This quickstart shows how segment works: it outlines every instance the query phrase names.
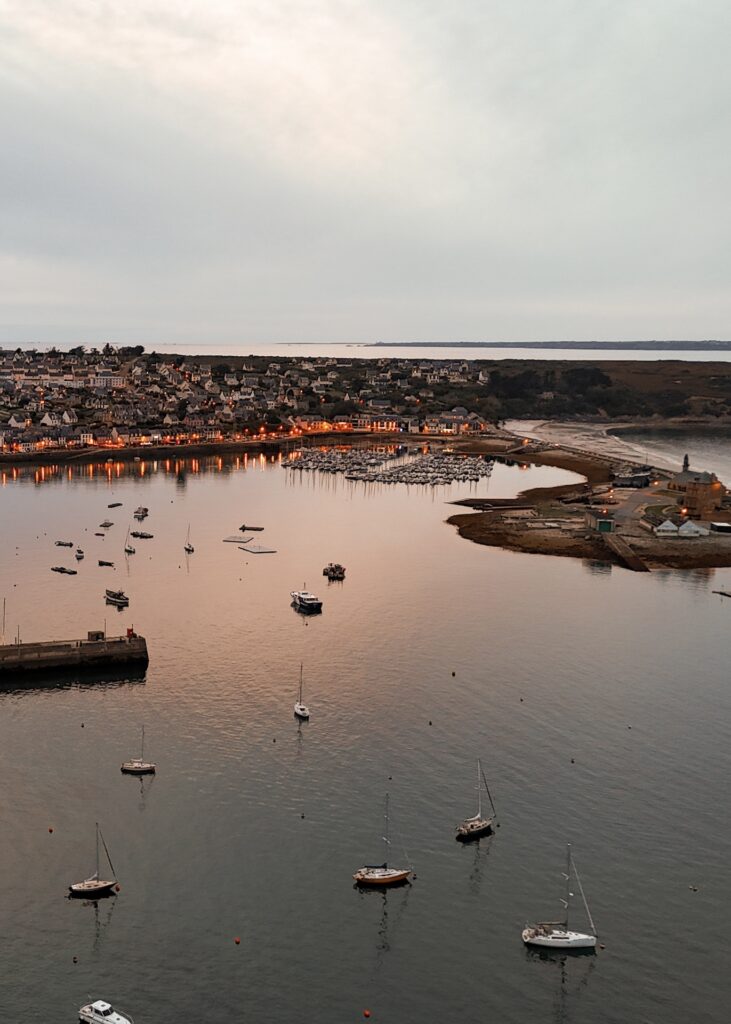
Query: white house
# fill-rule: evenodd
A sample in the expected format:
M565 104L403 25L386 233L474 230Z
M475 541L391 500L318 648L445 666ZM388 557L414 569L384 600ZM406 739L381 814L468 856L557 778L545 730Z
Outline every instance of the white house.
M678 529L678 536L681 538L690 539L695 538L704 537L709 535L709 531L698 524L688 520L681 525Z
M656 536L665 537L678 537L679 530L675 523L668 519L655 527L654 532Z

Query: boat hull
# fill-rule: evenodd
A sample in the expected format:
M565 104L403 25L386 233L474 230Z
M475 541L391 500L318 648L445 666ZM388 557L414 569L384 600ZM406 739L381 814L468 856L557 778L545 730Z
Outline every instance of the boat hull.
M114 890L117 884L116 880L106 881L101 880L94 882L84 882L72 884L69 888L70 896L77 898L95 899L94 898L111 894Z
M133 762L126 762L121 765L121 772L125 774L136 775L156 774L156 766L154 763L142 762Z
M597 936L566 930L531 928L525 928L522 933L523 942L530 946L567 950L583 950L596 948L597 942Z
M460 842L467 843L492 834L494 833L493 821L484 820L478 824L464 823L457 827L455 839Z
M405 884L410 880L412 873L410 869L397 869L369 868L365 867L360 869L353 875L353 879L359 887L375 887L380 888Z

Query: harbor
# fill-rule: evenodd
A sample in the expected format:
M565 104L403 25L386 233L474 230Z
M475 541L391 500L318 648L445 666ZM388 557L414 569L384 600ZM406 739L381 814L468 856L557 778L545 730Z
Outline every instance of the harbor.
M622 1019L651 1018L660 991L673 995L669 1024L682 1024L693 997L671 968L677 943L659 927L668 912L694 922L682 949L702 985L721 1006L723 950L703 948L694 936L715 927L727 832L706 837L705 818L722 799L728 764L726 694L721 656L708 658L707 643L728 626L728 571L631 573L604 559L545 559L468 543L444 522L466 495L499 509L532 504L520 492L585 486L586 475L513 457L494 460L489 478L431 486L364 484L339 473L290 473L270 459L142 469L8 484L1 495L14 523L12 541L0 550L0 569L8 601L8 633L41 641L82 637L107 614L110 638L133 627L146 638L150 665L107 667L91 673L106 684L83 685L81 670L28 673L23 687L0 687L0 745L5 773L16 779L0 844L8 890L5 913L13 933L4 998L12 1019L21 1020L36 959L47 961L55 979L48 1014L103 998L155 1024L171 1024L179 1007L205 1021L214 988L221 1013L283 1024L302 1017L335 1024L349 1020L406 1021L438 1012L469 1021L484 992L480 964L492 964L488 1009L498 1016L550 1017L562 978L572 1019L600 1020L610 998ZM567 842L572 848L599 938L595 953L562 962L542 959L521 933L537 929L541 942L563 941L542 923L561 920ZM100 841L100 879L120 886L98 900L66 898L70 888L94 874L96 821L111 854L110 870ZM662 847L668 789L681 810L681 856ZM126 528L142 505L153 536L125 558ZM594 935L577 888L570 915L581 942ZM291 593L303 590L322 602L321 614L301 614L291 607ZM692 774L666 752L665 737L682 734ZM73 564L77 544L86 554L75 577L49 572L56 560ZM229 537L277 550L264 559L221 541ZM123 503L103 538L94 535L112 501ZM129 608L105 607L105 587L129 596ZM621 857L611 854L618 813L625 829ZM281 963L290 963L291 985L281 987ZM638 865L653 864L653 886ZM74 543L61 556L55 539ZM690 715L687 681L694 678Z

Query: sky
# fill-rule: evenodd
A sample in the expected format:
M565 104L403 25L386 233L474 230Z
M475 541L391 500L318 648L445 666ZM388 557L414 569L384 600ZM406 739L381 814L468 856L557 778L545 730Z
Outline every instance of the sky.
M227 343L730 338L731 332L730 264L731 98L731 5L723 0L282 0L0 0L0 344Z

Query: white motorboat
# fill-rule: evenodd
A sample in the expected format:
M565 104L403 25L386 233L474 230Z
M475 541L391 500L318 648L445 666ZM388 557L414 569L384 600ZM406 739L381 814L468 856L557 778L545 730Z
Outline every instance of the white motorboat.
M309 720L310 716L310 712L307 706L303 701L303 665L301 664L300 669L299 692L298 699L294 705L294 716L301 720Z
M100 838L113 876L114 871L106 844L98 824L96 822L96 868L93 874L81 882L70 884L69 889L71 895L77 897L96 898L110 894L118 883L114 877L105 880L100 877Z
M384 817L385 821L385 828L383 837L385 852L384 864L376 865L366 865L360 868L352 877L358 886L369 887L383 887L403 884L409 881L413 873L411 868L395 868L388 865L388 857L390 844L389 795L386 793Z
M497 820L497 814L481 764L478 758L477 763L477 785L478 805L477 814L465 820L456 827L456 840L463 842L467 842L493 833ZM491 805L493 816L485 818L482 814L481 792L483 783Z
M306 614L322 612L322 601L313 594L305 590L291 592L292 604L295 609Z
M567 863L564 875L565 883L565 895L561 900L565 910L564 920L555 922L542 922L526 926L522 933L522 939L526 945L566 950L582 950L595 948L597 944L597 932L588 905L580 878L573 860L570 843L567 847ZM571 896L571 876L575 877L591 929L591 933L584 933L569 928L569 911Z
M156 771L156 764L152 762L148 762L144 760L144 751L145 731L143 724L141 738L141 752L140 757L124 762L121 766L121 772L126 774L137 775L154 774Z
M103 1000L96 1000L80 1007L79 1012L79 1021L83 1024L133 1024L132 1018L128 1013L113 1009L111 1004Z
M188 554L194 553L194 547L190 541L190 525L188 525L187 536L186 542L184 546L184 551Z

